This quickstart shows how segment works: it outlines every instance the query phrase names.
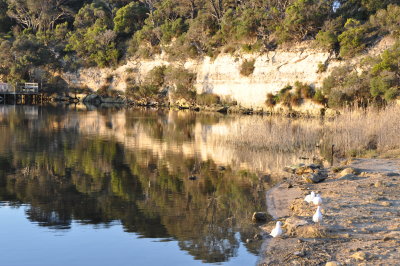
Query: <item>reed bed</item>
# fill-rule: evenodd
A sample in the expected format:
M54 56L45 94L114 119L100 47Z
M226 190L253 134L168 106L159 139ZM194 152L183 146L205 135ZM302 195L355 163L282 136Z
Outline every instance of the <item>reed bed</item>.
M331 154L331 148L333 144L335 152L337 157L362 156L369 152L374 151L374 155L390 150L400 149L400 105L392 105L381 109L374 108L362 109L355 108L342 110L341 114L335 118L322 120L320 119L288 119L280 117L242 117L229 125L229 133L222 134L214 140L218 143L223 143L243 150L272 153L296 153L299 157L303 154L314 154L328 159Z
M400 149L400 105L391 105L381 109L376 108L344 110L341 115L331 121L325 122L322 142L336 145L335 149L341 156L358 156L363 155L369 151L376 151L377 154L390 150Z

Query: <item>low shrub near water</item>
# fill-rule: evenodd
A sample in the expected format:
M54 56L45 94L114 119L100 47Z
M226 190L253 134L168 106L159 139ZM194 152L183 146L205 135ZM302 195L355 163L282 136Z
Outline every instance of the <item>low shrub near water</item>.
M103 97L118 97L122 95L123 93L123 92L113 89L108 86L104 85L106 86L103 86L99 89L95 93Z
M196 102L201 105L205 105L209 106L222 103L221 102L221 100L219 96L215 94L209 93L201 93L203 94L198 94L196 97Z

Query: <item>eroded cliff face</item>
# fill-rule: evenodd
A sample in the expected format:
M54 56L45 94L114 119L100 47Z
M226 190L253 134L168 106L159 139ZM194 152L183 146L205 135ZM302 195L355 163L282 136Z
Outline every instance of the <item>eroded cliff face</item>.
M215 59L208 57L198 60L189 60L185 62L168 62L165 56L161 55L151 60L131 60L116 69L83 69L77 77L69 77L70 82L85 85L95 90L106 84L107 80L111 80L111 86L115 89L125 91L128 77L134 78L139 82L143 80L147 73L156 66L173 64L183 66L197 74L196 88L198 93L208 92L217 94L224 98L237 101L242 107L265 108L265 101L267 93L275 93L288 84L292 85L297 81L309 84L316 87L320 86L324 78L331 72L333 68L345 62L334 59L332 54L326 52L313 49L310 43L305 42L297 46L261 54L243 54L237 55L221 54ZM367 55L375 55L393 45L393 40L387 38L382 40L365 54L351 60L357 62ZM253 74L246 77L240 74L241 65L245 59L255 59L255 68ZM319 64L327 64L327 70L322 73L318 73Z

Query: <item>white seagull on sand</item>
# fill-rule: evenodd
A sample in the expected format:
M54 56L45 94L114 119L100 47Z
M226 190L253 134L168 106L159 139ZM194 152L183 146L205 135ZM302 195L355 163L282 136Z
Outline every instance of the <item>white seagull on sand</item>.
M280 236L280 234L281 236L283 232L281 226L282 224L279 220L276 224L275 228L271 231L270 235L275 238L276 237Z
M312 191L310 194L305 197L304 201L308 202L306 203L311 203L313 200L315 196L315 193Z
M322 199L318 193L313 199L312 201L314 205L321 205L322 203Z
M319 205L315 213L312 218L313 222L318 223L322 222L323 216L322 218L322 214L320 210L320 206Z

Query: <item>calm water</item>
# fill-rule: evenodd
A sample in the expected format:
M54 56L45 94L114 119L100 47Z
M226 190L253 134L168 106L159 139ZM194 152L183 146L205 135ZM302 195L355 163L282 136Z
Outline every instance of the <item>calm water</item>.
M260 230L250 222L253 211L266 211L265 192L273 183L264 176L266 164L257 162L256 157L242 156L243 151L225 146L214 139L227 131L237 121L235 117L178 112L123 110L99 110L89 111L85 108L55 107L0 106L0 265L191 265L208 264L231 265L255 265L258 258L261 241L246 243L246 238L251 238ZM286 164L281 159L273 165ZM191 180L188 176L196 176L196 180Z

